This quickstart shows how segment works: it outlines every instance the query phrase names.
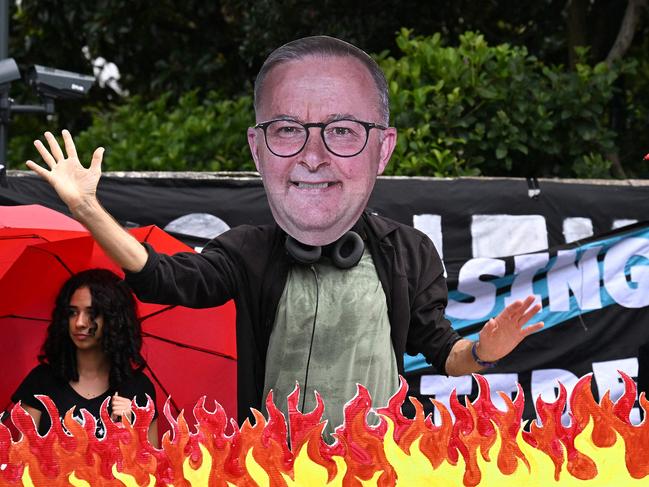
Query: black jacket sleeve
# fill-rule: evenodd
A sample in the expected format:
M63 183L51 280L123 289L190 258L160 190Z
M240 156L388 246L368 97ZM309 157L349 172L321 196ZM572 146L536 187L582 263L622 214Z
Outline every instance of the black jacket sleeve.
M453 346L461 338L445 317L445 310L448 298L448 293L443 265L439 256L430 238L422 237L417 253L420 266L413 295L413 299L411 307L411 319L406 348L408 354L422 353L428 362L433 365L442 373L446 374L445 367L446 360Z
M218 306L237 296L241 276L245 273L246 265L242 260L240 251L246 244L245 233L238 227L209 242L200 254L188 252L178 253L171 256L157 253L149 244L143 243L148 253L148 259L143 269L137 273L125 272L127 281L139 299L148 302L177 305L198 308Z

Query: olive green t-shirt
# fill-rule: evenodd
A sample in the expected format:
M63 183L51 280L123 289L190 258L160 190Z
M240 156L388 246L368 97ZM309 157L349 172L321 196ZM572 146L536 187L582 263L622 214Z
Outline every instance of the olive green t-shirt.
M264 396L272 389L276 406L287 416L286 397L294 390L297 381L300 385L299 409L305 396L304 412L312 411L315 405L314 389L319 392L325 403L324 418L330 420L326 430L327 435L343 422L343 405L355 396L357 382L366 387L371 395L373 407L383 407L398 388L398 371L394 352L390 337L390 328L385 295L370 253L366 251L357 266L343 270L324 260L311 266L295 265L291 268L278 308L267 354Z

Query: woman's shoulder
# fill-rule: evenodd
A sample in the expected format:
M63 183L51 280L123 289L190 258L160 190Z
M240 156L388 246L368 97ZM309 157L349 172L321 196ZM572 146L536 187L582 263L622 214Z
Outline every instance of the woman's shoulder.
M12 396L12 401L17 403L19 399L31 406L40 404L39 402L32 399L35 394L39 394L52 395L60 384L60 382L51 366L45 363L41 363L34 367L25 377Z
M54 370L49 363L40 363L32 369L26 377L33 380L45 380L49 381L56 380L57 376Z
M138 392L153 390L154 388L153 384L148 376L144 372L140 370L136 370L131 377L130 377L123 383L121 388L123 388L137 393Z

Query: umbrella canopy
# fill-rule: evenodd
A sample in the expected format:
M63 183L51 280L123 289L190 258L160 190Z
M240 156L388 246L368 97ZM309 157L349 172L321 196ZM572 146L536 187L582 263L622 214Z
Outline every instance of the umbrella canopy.
M0 324L4 338L0 342L0 366L3 376L0 386L0 409L10 405L10 396L23 378L37 363L37 355L43 342L56 295L64 281L72 274L88 268L103 267L123 275L88 234L72 225L67 217L57 221L65 228L53 228L55 219L44 221L31 221L26 207L0 207L0 262L6 262L0 269ZM221 307L198 309L142 303L138 301L138 313L142 322L143 336L143 354L147 362L147 372L156 388L159 413L167 397L171 396L172 413L176 414L183 408L187 417L200 396L207 396L207 405L217 400L230 416L236 418L236 360L235 311L232 301ZM193 250L158 228L151 226L129 230L140 242L147 242L160 252L169 253ZM13 215L11 208L22 215L12 220L5 215ZM23 225L22 234L20 228L8 226L8 222ZM165 418L161 417L160 432L165 430ZM39 214L42 208L32 204L32 210ZM8 237L12 232L21 237L13 240ZM51 226L41 229L36 228L36 223ZM5 256L11 253L13 258L9 264Z
M38 205L26 205L22 206L0 206L0 279L26 246L37 243L41 243L79 236L87 235L85 228L75 220L48 208Z

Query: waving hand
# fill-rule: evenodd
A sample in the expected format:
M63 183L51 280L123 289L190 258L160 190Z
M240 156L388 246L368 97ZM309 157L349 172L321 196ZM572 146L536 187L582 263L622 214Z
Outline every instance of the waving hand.
M63 201L72 211L84 203L95 199L97 185L101 175L101 166L104 150L101 146L94 151L89 168L85 168L79 160L71 134L65 129L62 133L67 157L63 152L54 135L50 132L44 133L49 146L49 150L39 139L33 143L49 168L48 170L32 161L27 161L26 165L32 170L48 181Z
M147 260L147 252L136 239L123 229L101 205L96 197L97 186L101 175L101 167L104 151L101 147L95 150L88 168L84 167L78 158L72 135L66 129L62 133L66 155L51 132L46 132L45 136L49 149L39 140L33 142L49 170L29 160L25 164L49 183L68 207L74 217L86 227L95 239L117 265L132 272L140 271Z

